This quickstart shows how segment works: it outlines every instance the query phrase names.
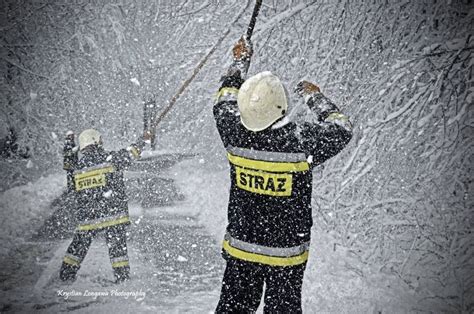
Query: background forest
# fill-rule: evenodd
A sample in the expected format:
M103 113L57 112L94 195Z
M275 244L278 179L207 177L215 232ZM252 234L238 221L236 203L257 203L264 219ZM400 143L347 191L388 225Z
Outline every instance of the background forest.
M301 79L311 80L350 116L355 127L354 138L345 150L316 171L313 202L315 225L337 235L339 241L333 245L345 247L357 262L347 267L363 278L368 270L391 273L400 277L420 300L420 309L427 304L449 311L474 311L473 158L474 96L473 53L474 5L473 1L290 1L264 0L253 38L255 52L249 74L269 70L279 75L290 89ZM155 97L159 108L163 108L196 66L229 28L229 33L157 129L157 150L199 154L208 166L224 169L227 165L215 127L211 108L220 77L230 62L232 45L246 29L253 2L205 0L143 1L39 1L2 1L0 12L0 138L3 144L11 128L17 137L18 151L6 154L0 159L2 190L31 180L52 171L61 171L61 156L63 136L67 130L79 131L92 127L103 133L107 148L118 148L136 140L143 131L143 101ZM231 23L243 10L247 13L235 23Z

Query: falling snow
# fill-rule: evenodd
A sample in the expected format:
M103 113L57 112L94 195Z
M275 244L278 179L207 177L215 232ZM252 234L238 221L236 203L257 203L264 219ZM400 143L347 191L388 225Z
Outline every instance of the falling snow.
M0 49L1 85L0 136L0 255L2 284L0 310L16 312L98 312L203 313L215 311L225 264L220 253L226 225L230 182L226 154L217 133L212 110L220 80L231 61L232 44L245 32L253 1L237 23L230 24L247 3L239 1L167 1L79 3L10 2L2 4L0 30L3 40ZM303 286L303 311L309 313L474 312L474 263L472 154L473 96L472 76L474 39L472 35L473 1L404 2L296 1L265 0L253 36L254 54L248 75L269 71L279 76L289 93L288 115L272 127L282 128L292 121L319 123L304 103L295 98L292 90L301 79L313 82L352 119L354 135L346 150L313 170L313 225L309 259ZM75 229L75 200L66 193L66 175L62 167L63 140L70 130L78 136L83 129L94 128L101 132L106 150L119 150L135 142L142 135L144 102L154 99L158 115L209 52L210 57L156 129L156 148L152 151L149 142L141 159L124 172L132 225L127 231L132 281L115 285L104 236L96 237L74 283L64 284L58 280L58 270ZM111 189L103 194L105 200L116 197ZM211 48L229 30L214 52Z

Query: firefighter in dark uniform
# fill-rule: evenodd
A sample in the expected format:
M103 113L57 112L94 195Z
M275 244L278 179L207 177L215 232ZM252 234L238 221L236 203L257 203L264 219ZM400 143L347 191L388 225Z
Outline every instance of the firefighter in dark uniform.
M67 193L70 193L74 191L74 182L73 177L74 167L77 163L78 157L78 148L75 144L75 134L71 131L67 131L63 149L63 168L66 172L67 178Z
M73 172L76 208L75 214L78 224L72 242L68 248L60 272L60 278L64 281L74 281L81 264L87 253L93 239L98 232L104 232L115 277L117 283L128 279L130 271L126 240L126 227L130 222L128 208L128 199L126 193L123 175L123 170L129 166L134 159L139 158L141 149L145 146L143 140L125 149L110 152L103 149L101 135L95 130L89 129L82 132L79 137L79 145L81 157L73 166Z
M296 94L309 108L315 121L291 121L286 114L288 97L285 88L277 77L269 72L262 72L244 81L249 65L252 49L248 40L242 37L233 49L234 61L223 80L213 110L218 131L226 149L229 162L231 183L228 210L228 223L223 243L223 253L226 263L220 298L216 311L220 313L237 312L247 313L257 311L265 283L264 312L289 313L301 313L301 295L303 276L308 257L312 222L311 196L312 190L312 169L338 153L346 146L352 137L351 124L346 116L341 113L336 106L321 93L319 87L306 81L300 82L295 89Z

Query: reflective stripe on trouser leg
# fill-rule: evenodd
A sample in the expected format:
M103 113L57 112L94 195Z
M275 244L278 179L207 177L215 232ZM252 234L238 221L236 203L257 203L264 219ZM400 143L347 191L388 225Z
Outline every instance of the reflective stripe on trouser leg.
M63 260L64 263L75 266L80 266L81 262L82 262L82 258L80 257L75 256L71 254L66 254Z
M125 266L129 266L129 261L128 256L123 256L119 257L111 258L112 267L114 268L125 267Z
M60 273L60 278L63 280L74 280L82 262L86 255L90 246L92 239L95 234L94 232L78 232L76 231L74 235L73 239L71 243L67 249L61 268Z
M85 257L91 244L93 238L95 234L94 232L78 232L76 231L74 235L73 239L71 243L67 249L64 259L63 258L64 263L71 265L79 266Z
M106 240L109 250L109 254L115 276L117 281L121 281L129 279L129 275L130 269L128 256L127 252L126 235L126 229L125 225L117 225L112 227L106 228Z

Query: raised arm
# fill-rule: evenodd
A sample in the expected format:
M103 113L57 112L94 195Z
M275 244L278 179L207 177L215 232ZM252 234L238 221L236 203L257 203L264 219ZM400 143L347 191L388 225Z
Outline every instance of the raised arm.
M66 134L65 140L63 148L63 169L68 171L72 171L75 169L78 159L78 148L75 144L75 137L73 132L69 130Z
M145 145L145 142L143 138L140 138L137 142L132 144L126 148L118 151L112 152L107 159L107 161L113 164L118 170L122 170L128 168L133 161L138 159L141 157L141 153Z
M232 128L236 125L239 120L237 101L237 97L238 91L243 83L247 74L250 63L250 59L252 54L252 43L243 36L236 44L233 49L233 61L226 73L221 79L222 83L219 89L213 111L217 127L225 146L228 144L228 135Z
M320 164L339 153L349 142L352 137L352 125L347 116L340 112L337 106L321 93L319 87L306 81L299 83L295 90L296 94L303 98L306 103L316 117L317 122L313 123L305 122L301 128L301 145L303 150L309 155L313 156L313 164Z

